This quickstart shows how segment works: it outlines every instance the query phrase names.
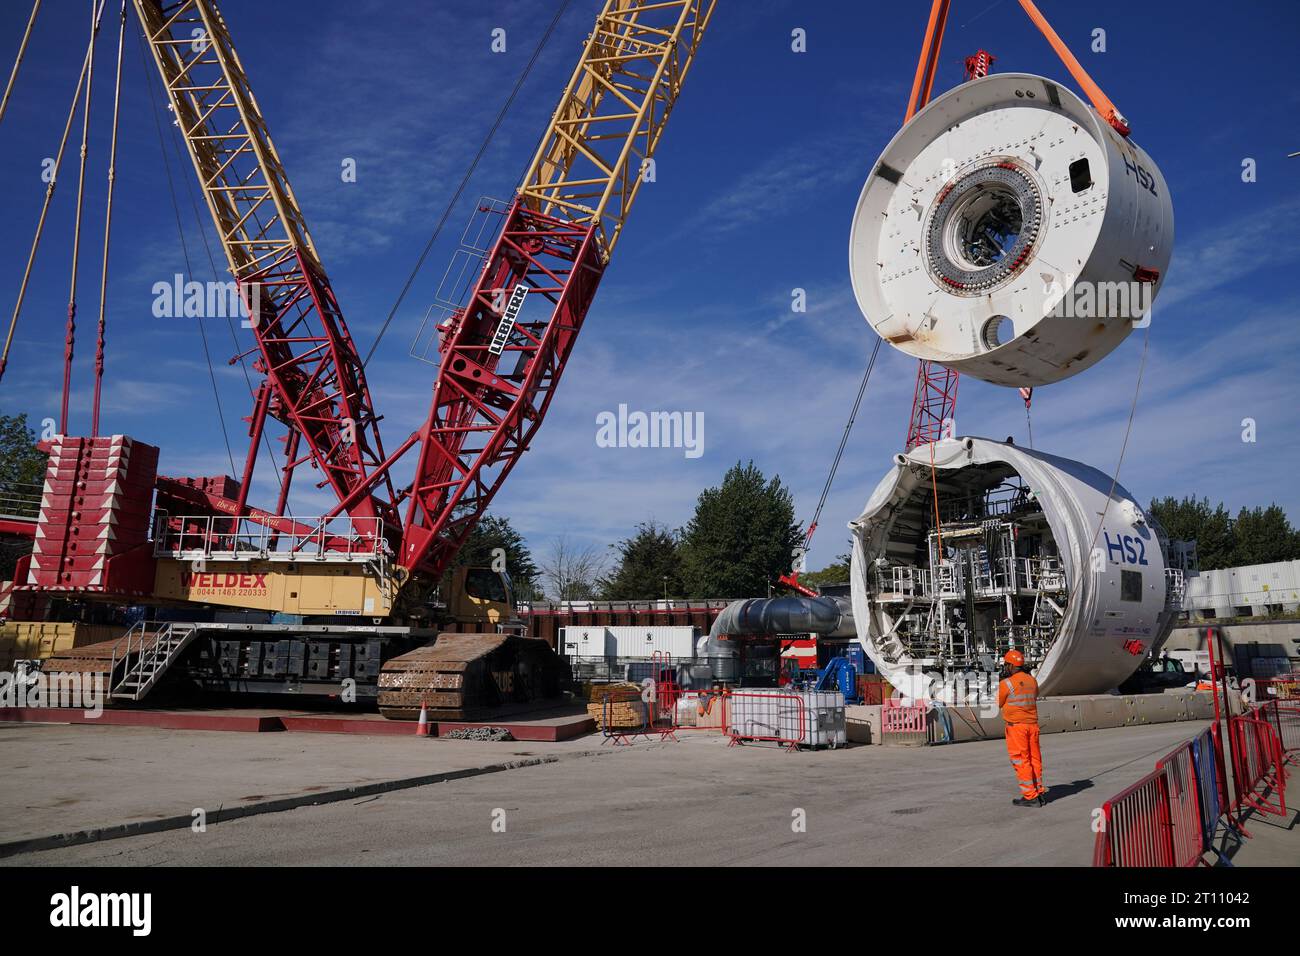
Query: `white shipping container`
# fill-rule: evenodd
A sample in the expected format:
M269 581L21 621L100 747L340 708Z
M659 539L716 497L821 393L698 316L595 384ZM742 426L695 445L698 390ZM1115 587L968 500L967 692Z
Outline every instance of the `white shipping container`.
M609 635L610 654L622 658L652 658L655 654L668 655L675 661L684 661L693 659L696 632L696 628L692 626L654 625L624 625L605 628Z
M598 658L611 656L610 642L607 628L597 625L573 625L562 627L561 643L563 655L570 658Z
M1250 608L1252 614L1263 615L1269 605L1281 605L1284 610L1293 610L1300 605L1300 560L1243 566L1203 572L1185 579L1184 609L1212 611L1218 616L1235 616L1240 608Z

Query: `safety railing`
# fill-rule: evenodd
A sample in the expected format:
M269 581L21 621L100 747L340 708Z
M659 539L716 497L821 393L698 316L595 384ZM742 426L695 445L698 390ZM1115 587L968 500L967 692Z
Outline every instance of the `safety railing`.
M12 517L36 519L39 515L44 485L15 482L0 482L0 515Z
M649 680L653 687L653 707L652 720L655 726L671 728L675 712L676 702L681 693L677 675L677 667L670 653L655 651L651 657L652 673Z
M1044 659L1056 633L1055 625L1017 624L995 624L994 629L994 648L996 656L1000 658L1010 650L1020 650L1024 655L1027 663L1033 666Z
M933 585L932 590L932 596L952 599L956 599L964 594L964 575L961 565L948 561L942 561L933 565L931 579Z
M930 575L926 570L912 565L894 565L884 568L878 568L876 572L876 589L879 599L884 601L897 600L908 600L918 597L928 597L930 589Z
M381 518L355 518L347 517L285 519L281 527L274 528L248 519L209 515L176 516L158 513L154 529L155 556L193 561L260 560L348 562L383 559L389 551Z
M1220 771L1222 764L1222 750L1219 744L1218 727L1212 727L1196 737L1189 743L1195 773L1203 846L1212 850L1220 816L1225 810L1228 804L1226 784Z
M616 656L568 654L567 658L575 680L596 683L625 681L640 684L649 679L655 679L661 665L656 662L655 656ZM709 683L712 679L703 676L707 671L711 676L715 658L672 658L672 665L676 673L675 678L684 689ZM697 679L691 676L696 673L701 674ZM720 664L724 659L717 659Z
M972 585L975 593L982 598L1012 593L1037 592L1063 592L1066 588L1065 574L1057 558L1002 557L990 562L984 558L984 549L979 549ZM961 563L944 561L938 563L933 573L924 569L908 565L896 565L877 569L875 576L876 598L882 601L926 600L936 597L954 599L963 595L968 571Z
M658 736L660 740L676 739L672 723L659 720L657 710L656 687L652 684L639 691L612 691L602 695L601 704L600 731L604 739L601 744L610 743L616 746L632 744L636 738Z
M1066 588L1066 576L1059 559L1051 557L1022 559L1026 562L1026 573L1028 577L1026 589L1031 590L1053 592L1063 592Z
M600 732L605 739L602 743L612 743L616 746L630 744L632 737L646 732L649 724L649 709L640 692L634 691L616 691L607 693L602 697L601 706Z
M1300 700L1282 699L1269 701L1259 706L1260 712L1269 719L1278 733L1284 762L1289 763L1300 757Z
M1185 579L1184 572L1179 568L1166 567L1165 571L1166 585L1166 598L1165 603L1167 609L1181 609L1185 595Z

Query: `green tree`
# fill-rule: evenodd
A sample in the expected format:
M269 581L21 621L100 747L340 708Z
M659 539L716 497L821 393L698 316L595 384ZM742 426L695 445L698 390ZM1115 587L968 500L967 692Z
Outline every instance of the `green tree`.
M25 413L14 416L0 415L0 512L34 518L39 511L40 486L43 482L47 456L36 447L36 436L28 426ZM0 580L12 580L17 560L31 551L32 539L24 538L0 540Z
M508 518L486 515L478 523L455 558L456 566L490 567L499 569L500 558L504 555L505 569L512 581L517 600L533 600L540 596L538 584L539 570L522 535L514 529Z
M768 481L752 461L746 466L739 462L726 473L720 487L705 489L698 498L695 513L682 534L681 545L683 585L689 597L748 597L766 595L769 585L791 570L793 551L802 542L799 526L795 523L793 497L777 476Z
M1171 539L1196 540L1200 569L1213 570L1234 566L1236 549L1230 514L1222 503L1212 507L1208 498L1197 499L1190 495L1180 500L1169 497L1152 501L1150 510Z
M1266 508L1258 507L1251 509L1242 508L1233 524L1234 552L1234 565L1258 564L1289 560L1300 557L1300 537L1292 527L1283 509L1274 503Z
M47 456L36 447L36 436L27 423L26 413L14 416L0 415L0 489L13 493L15 485L34 485L43 483Z
M838 556L835 562L820 570L801 574L799 580L802 585L818 588L828 585L843 584L850 582L850 555L846 553Z
M613 546L618 554L618 564L610 574L599 582L603 600L652 600L664 597L680 597L683 593L679 547L680 533L652 520L636 525L636 533Z

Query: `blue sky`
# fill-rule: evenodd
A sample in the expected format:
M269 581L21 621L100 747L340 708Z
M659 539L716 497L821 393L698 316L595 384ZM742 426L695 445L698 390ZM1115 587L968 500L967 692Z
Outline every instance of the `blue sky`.
M657 156L657 181L644 188L539 437L494 503L542 552L556 534L604 546L649 517L677 526L689 519L697 493L743 457L792 486L801 521L814 507L874 338L853 300L847 268L848 226L864 176L900 122L929 3L722 1ZM1300 6L1290 2L1148 3L1041 1L1040 7L1133 125L1133 136L1160 165L1173 196L1177 235L1173 265L1154 312L1145 377L1120 480L1140 498L1197 493L1236 507L1277 502L1300 520L1300 405L1296 378L1300 355L1300 157L1300 87L1294 80ZM543 0L414 2L222 0L221 6L355 339L367 350L432 228L556 6ZM242 464L251 400L224 320L207 321L220 402L214 396L195 320L153 318L151 285L184 270L138 46L128 38L110 287L105 429L162 446L164 474L214 474L230 470L217 409L223 409L236 463ZM369 369L387 445L396 445L426 415L433 371L407 352L476 197L510 196L542 132L599 3L573 0ZM84 47L83 0L47 0L0 134L0 279L7 322L44 192L40 162L54 153ZM76 164L67 161L0 396L0 412L57 418ZM1035 446L1112 470L1119 455L1142 348L1140 332L1094 369L1034 394ZM884 348L809 559L818 568L845 549L844 523L856 515L904 439L916 362ZM955 3L936 88L960 82L962 57L983 46L999 57L994 68L1069 77L1013 0ZM100 44L89 172L72 432L87 431L107 144L110 67L117 27L110 17ZM695 459L678 450L597 448L596 415L619 407L704 412L706 451ZM1026 441L1024 412L1014 391L964 378L959 389L958 432ZM191 170L181 166L178 181L195 278L212 279L189 199ZM31 5L13 0L0 9L0 47L6 73ZM274 473L260 462L259 504L274 503ZM296 499L296 514L320 513L326 500L309 492ZM790 313L791 289L807 289L808 312ZM491 30L507 29L507 53L490 52ZM807 53L790 51L792 29L807 31ZM1106 30L1107 52L1089 52L1093 29ZM343 159L357 160L357 182L342 182ZM1257 442L1240 440L1245 417L1257 421ZM1241 181L1245 157L1257 160L1257 182Z

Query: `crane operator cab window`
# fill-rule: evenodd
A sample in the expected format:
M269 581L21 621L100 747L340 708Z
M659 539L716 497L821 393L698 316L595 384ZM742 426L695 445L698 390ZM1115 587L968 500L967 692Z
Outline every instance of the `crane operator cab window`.
M465 589L467 596L476 600L508 604L512 603L508 579L504 574L487 568L470 568L466 574Z

